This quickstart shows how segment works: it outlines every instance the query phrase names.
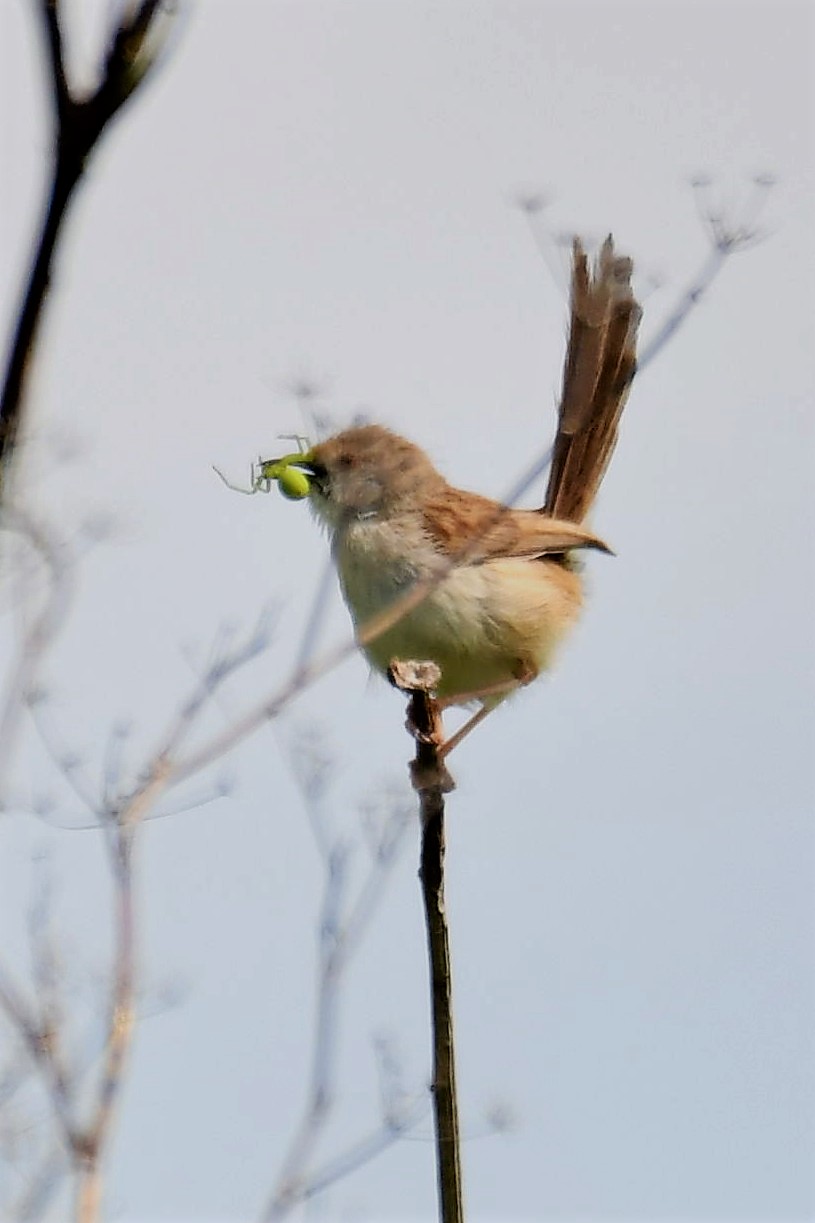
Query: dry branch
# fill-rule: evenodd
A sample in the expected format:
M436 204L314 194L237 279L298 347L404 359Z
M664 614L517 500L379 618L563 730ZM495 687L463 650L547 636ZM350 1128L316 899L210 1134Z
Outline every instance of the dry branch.
M55 252L71 198L89 163L89 159L104 129L135 91L154 63L159 48L156 33L157 16L161 13L161 0L144 0L119 11L119 19L111 31L97 88L86 96L80 96L71 88L66 71L58 0L36 0L44 31L54 107L55 134L50 183L45 212L18 315L0 400L0 501L6 500L8 473L24 417L26 381L32 364L38 329L50 285Z
M396 686L409 693L408 726L416 740L416 755L411 765L412 781L420 799L422 830L420 877L425 911L430 971L433 1043L433 1068L432 1085L440 1223L463 1223L463 1200L452 1003L452 970L444 891L445 836L444 832L445 794L453 788L453 783L439 752L444 737L440 711L430 693L438 682L438 667L429 663L393 663L389 674Z

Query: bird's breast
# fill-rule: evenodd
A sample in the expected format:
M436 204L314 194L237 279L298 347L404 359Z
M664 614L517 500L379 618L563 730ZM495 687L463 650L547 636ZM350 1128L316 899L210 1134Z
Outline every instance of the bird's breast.
M364 520L349 527L334 542L334 553L344 597L357 627L398 600L415 582L439 574L440 580L423 601L363 649L373 666L384 672L394 658L434 660L443 671L439 694L445 697L475 691L547 668L555 647L578 615L581 599L580 576L552 562L503 558L472 565L457 566L445 573L447 561L420 532L408 525Z

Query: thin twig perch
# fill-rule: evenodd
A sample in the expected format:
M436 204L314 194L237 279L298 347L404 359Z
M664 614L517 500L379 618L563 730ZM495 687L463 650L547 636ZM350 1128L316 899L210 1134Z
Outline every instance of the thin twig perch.
M445 1223L463 1223L464 1216L452 1006L452 976L449 938L444 893L445 838L444 834L445 796L455 785L438 751L444 738L438 703L429 695L439 679L439 669L433 663L409 663L393 662L389 675L396 686L409 693L408 726L416 740L416 755L411 765L412 782L420 798L422 833L420 876L425 910L430 968L433 1033L433 1073L432 1084L440 1222Z

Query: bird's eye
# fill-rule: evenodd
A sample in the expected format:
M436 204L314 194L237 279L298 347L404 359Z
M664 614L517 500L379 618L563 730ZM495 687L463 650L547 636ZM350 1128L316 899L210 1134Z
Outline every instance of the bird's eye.
M338 467L345 470L349 469L353 464L352 456L346 452L347 453L342 453L338 456L337 463Z

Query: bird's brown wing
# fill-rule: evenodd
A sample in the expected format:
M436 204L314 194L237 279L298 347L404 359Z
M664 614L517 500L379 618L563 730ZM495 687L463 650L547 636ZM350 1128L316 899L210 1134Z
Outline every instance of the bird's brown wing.
M609 548L600 538L576 523L557 519L534 510L515 510L480 495L448 487L427 497L423 513L423 527L442 553L463 563L479 563L492 559L513 557L532 558L561 553L577 548L592 548L608 552Z
M636 368L636 340L641 311L631 288L632 260L616 255L610 235L603 245L592 270L580 240L574 239L570 331L550 476L543 511L549 516L582 522L592 504L616 444L618 424Z

